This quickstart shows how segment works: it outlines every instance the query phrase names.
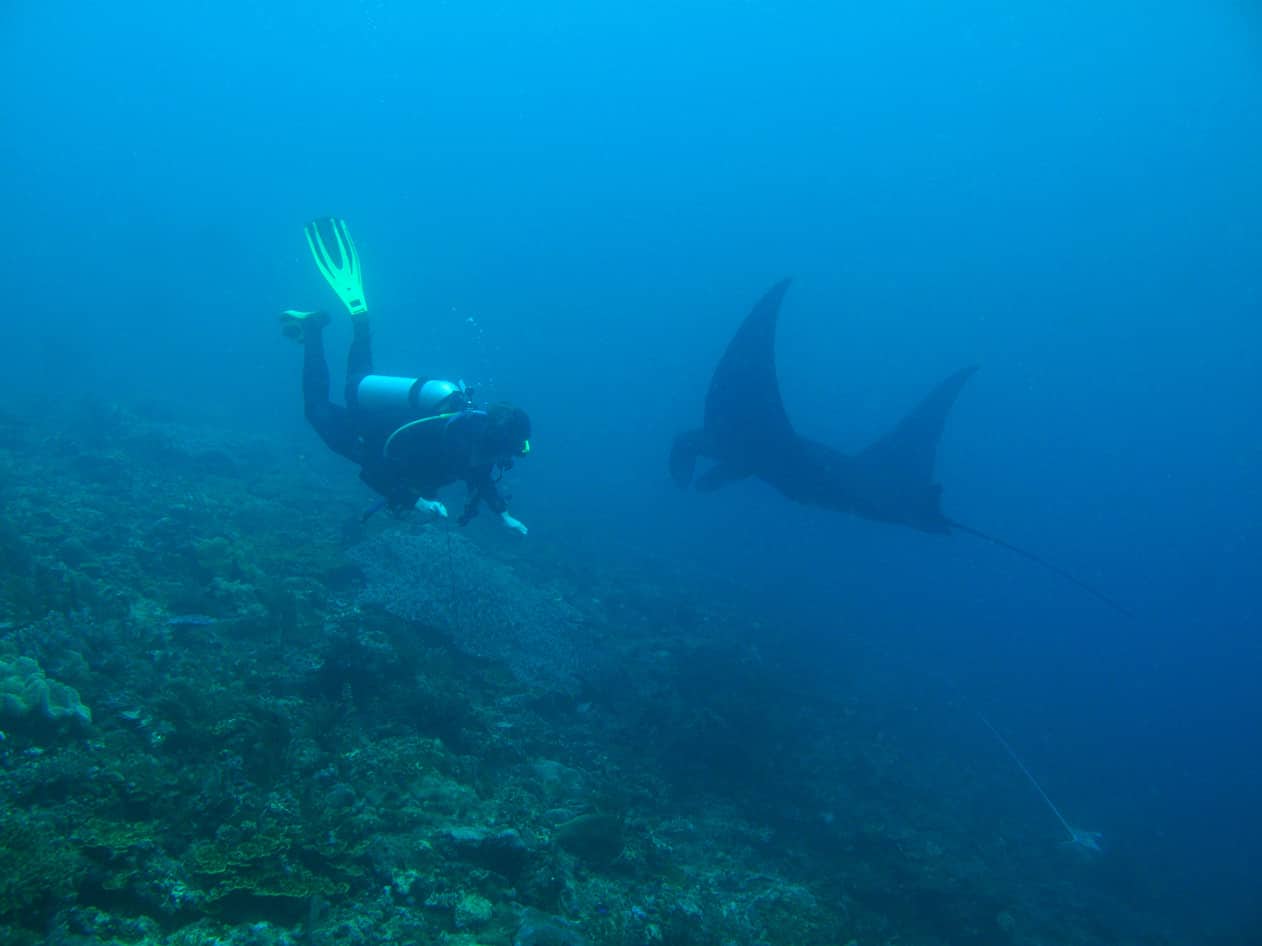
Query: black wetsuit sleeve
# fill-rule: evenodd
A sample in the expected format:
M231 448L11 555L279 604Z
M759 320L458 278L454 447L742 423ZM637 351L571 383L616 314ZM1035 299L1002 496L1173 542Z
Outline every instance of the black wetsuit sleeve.
M479 503L485 503L496 515L506 511L508 506L492 476L492 467L488 466L471 469L466 477L468 496L464 510L459 521L463 526L477 515Z
M364 466L360 473L360 480L383 497L392 511L399 511L413 508L421 497L398 473L384 465Z
M489 507L496 515L505 512L508 506L492 476L492 469L489 465L474 471L468 481L471 491Z

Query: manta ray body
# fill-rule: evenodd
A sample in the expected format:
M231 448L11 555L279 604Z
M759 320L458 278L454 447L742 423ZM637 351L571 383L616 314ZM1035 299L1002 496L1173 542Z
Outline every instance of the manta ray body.
M711 379L701 427L677 435L668 461L672 478L683 489L694 483L697 491L712 492L728 484L752 477L763 481L796 502L935 534L964 532L1012 551L1058 574L1124 614L1124 608L1064 570L1023 549L945 516L941 508L941 486L933 481L936 452L948 413L977 366L964 367L941 382L889 432L857 454L849 455L795 432L781 399L775 361L775 337L781 303L791 282L786 279L773 286L752 309L730 342ZM710 469L693 478L700 457L714 461Z

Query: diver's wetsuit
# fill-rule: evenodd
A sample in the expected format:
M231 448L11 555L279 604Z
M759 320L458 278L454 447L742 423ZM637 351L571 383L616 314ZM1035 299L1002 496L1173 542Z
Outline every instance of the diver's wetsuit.
M384 498L391 509L397 511L413 508L419 498L435 499L438 488L464 479L470 492L460 523L467 523L476 513L480 501L497 513L504 513L508 506L495 483L492 463L475 463L475 449L487 427L486 413L466 408L418 426L407 440L406 456L386 456L384 449L389 436L404 425L420 419L416 414L400 411L388 416L358 410L357 393L362 378L373 373L370 326L366 318L353 319L353 338L348 357L345 408L329 401L330 377L323 345L322 325L308 323L304 329L303 393L305 416L324 442L335 452L361 466L360 479Z

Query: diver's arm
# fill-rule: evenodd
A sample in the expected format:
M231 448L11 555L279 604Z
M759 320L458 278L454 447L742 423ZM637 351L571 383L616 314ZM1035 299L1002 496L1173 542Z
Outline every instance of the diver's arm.
M379 465L371 464L363 467L358 475L363 483L383 497L392 512L414 508L420 496L388 470Z
M525 536L528 531L526 526L507 512L507 502L501 494L492 477L492 467L486 466L473 471L467 480L469 496L464 512L459 521L463 526L477 514L479 504L484 502L493 512L497 513L503 525Z
M423 496L400 471L391 466L374 464L364 467L360 473L360 479L373 490L384 497L385 503L390 512L397 515L406 513L416 509L433 515L440 518L445 518L449 515L445 505L437 499Z

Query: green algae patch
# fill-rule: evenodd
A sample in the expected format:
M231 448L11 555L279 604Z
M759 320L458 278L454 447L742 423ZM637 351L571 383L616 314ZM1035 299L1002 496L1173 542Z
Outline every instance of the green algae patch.
M219 840L199 842L192 845L186 858L186 865L201 882L204 900L209 906L230 897L238 901L247 898L286 898L304 902L314 896L335 896L344 894L350 889L347 882L315 871L302 862L300 849L296 855L294 836L283 830L256 833L233 843Z
M112 855L123 853L130 849L149 845L155 842L157 827L154 823L117 821L101 818L90 818L74 832L74 838L83 848L104 850Z

